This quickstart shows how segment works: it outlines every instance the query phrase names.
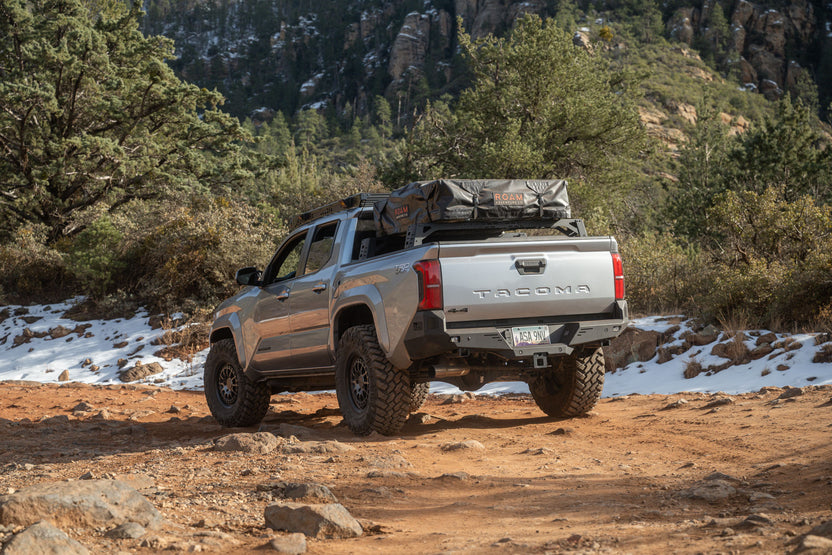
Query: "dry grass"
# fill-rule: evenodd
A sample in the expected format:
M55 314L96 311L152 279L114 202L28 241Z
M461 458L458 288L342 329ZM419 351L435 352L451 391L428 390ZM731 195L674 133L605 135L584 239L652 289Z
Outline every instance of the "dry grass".
M684 376L687 380L696 377L704 370L700 362L694 358L691 358L686 364L684 372Z
M168 317L162 320L162 328L166 331L158 338L151 342L156 345L163 345L165 346L154 354L168 361L177 358L186 362L191 362L194 354L203 350L209 346L209 335L211 324L208 313L201 313L192 317L183 323L177 322Z
M829 343L822 346L820 350L814 355L813 360L814 363L828 363L832 362L832 343Z

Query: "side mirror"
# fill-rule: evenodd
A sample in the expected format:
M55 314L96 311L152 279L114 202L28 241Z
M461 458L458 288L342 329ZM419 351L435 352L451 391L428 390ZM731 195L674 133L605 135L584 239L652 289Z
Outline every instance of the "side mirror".
M235 279L238 284L246 286L253 286L260 285L262 274L256 267L247 267L240 269L236 272Z

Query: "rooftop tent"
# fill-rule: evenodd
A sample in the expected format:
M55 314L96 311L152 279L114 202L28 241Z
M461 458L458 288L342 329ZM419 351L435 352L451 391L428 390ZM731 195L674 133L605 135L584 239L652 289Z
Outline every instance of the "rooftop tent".
M381 234L392 234L405 233L412 224L490 221L543 220L555 221L570 217L566 180L457 180L443 179L439 180L411 183L390 193L389 197L374 203L374 215L376 226Z

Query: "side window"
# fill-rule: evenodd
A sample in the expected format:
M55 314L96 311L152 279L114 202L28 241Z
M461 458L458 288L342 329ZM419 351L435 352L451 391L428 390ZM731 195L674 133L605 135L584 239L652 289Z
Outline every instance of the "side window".
M319 271L329 260L332 253L337 226L337 221L317 228L314 235L310 246L305 269L305 275Z
M266 278L267 283L271 283L288 279L295 278L305 241L306 233L304 232L290 239L276 255L269 267Z

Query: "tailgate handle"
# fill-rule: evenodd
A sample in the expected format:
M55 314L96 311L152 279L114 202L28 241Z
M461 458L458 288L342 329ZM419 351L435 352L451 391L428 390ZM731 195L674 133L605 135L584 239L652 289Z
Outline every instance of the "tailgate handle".
M541 274L544 272L546 265L546 259L519 259L515 261L515 265L520 275L535 274Z

